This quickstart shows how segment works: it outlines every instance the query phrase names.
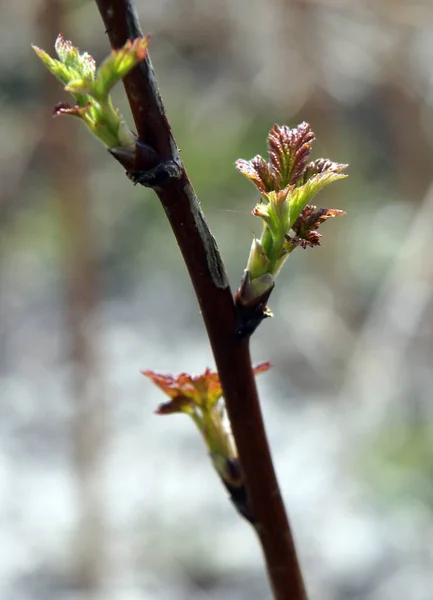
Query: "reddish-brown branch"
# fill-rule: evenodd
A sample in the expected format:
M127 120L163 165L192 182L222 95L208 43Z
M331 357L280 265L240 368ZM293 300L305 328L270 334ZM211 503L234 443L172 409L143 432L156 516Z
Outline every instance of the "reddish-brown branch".
M235 306L218 249L206 223L183 165L181 178L171 181L157 192L175 235L189 272L205 323L223 388L224 396L245 479L250 511L256 521L256 529L262 545L275 598L279 600L305 600L306 596L292 536L277 481L265 432L257 391L251 365L248 340L238 341L235 334L236 326ZM144 62L126 77L124 82L140 141L154 149L163 161L174 160L180 162L177 149L159 94L150 60L148 57ZM113 48L119 48L128 40L142 35L130 0L96 0ZM143 158L136 166L138 170L145 171L154 166Z

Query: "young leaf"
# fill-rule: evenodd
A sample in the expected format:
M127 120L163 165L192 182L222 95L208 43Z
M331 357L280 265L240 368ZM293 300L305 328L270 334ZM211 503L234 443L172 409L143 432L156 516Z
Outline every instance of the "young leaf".
M222 389L218 374L206 368L204 374L197 376L192 376L186 373L182 373L176 377L156 373L150 370L142 371L142 374L151 379L164 393L170 397L171 401L159 406L157 410L157 414L166 414L172 412L188 412L187 407L193 407L203 410L211 410L222 396ZM260 373L270 369L270 363L261 363L253 369L254 373ZM168 409L171 404L172 408Z
M239 486L243 486L241 470L235 466L238 465L237 453L231 433L228 429L224 403L220 401L222 394L222 390L218 374L207 369L202 375L193 377L186 373L182 373L176 378L169 375L163 375L150 371L143 371L144 375L148 377L171 399L167 402L162 404L157 408L156 413L160 415L175 413L184 413L189 415L193 420L201 433L208 448L213 464L233 498L235 505ZM262 363L253 369L254 373L260 373L270 369L270 363Z
M319 225L329 219L338 216L344 215L345 211L334 209L321 208L317 209L317 207L312 205L307 205L297 219L292 227L295 236L286 235L287 241L295 247L299 246L303 248L318 246L320 245L321 234L317 232Z
M263 193L269 192L275 189L275 182L273 174L271 172L270 165L266 162L264 158L259 155L248 161L243 159L238 159L235 164L238 171L245 175L249 179L250 179L260 192Z
M318 225L325 220L344 213L333 209L316 209L310 206L311 199L322 189L333 182L346 177L342 172L348 165L333 162L323 158L308 162L315 136L308 123L304 122L292 129L286 126L274 125L267 138L268 144L269 162L259 155L248 161L240 159L236 162L236 168L249 179L261 193L260 203L251 212L263 220L263 230L260 240L254 240L250 253L246 271L236 294L236 300L239 337L250 335L258 325L270 312L265 303L270 295L277 275L290 253L298 246L305 247L320 245L321 234L317 232ZM264 279L266 275L272 276L272 286Z
M274 125L269 134L268 140L271 170L277 183L277 188L281 189L290 184L296 184L304 170L311 151L311 147L315 137L308 123L304 122L293 129L285 126Z
M92 133L109 148L116 148L135 145L136 137L126 126L124 119L113 106L109 93L115 83L121 79L147 55L148 38L138 38L134 41L128 40L124 46L117 51L113 51L97 71L94 59L87 53L82 53L60 34L54 44L58 59L52 58L45 52L33 45L35 52L50 71L63 85L65 90L71 93L76 102L75 106L64 104L57 105L54 110L55 115L72 115L82 119Z
M95 96L102 98L106 97L114 85L127 74L146 57L149 38L138 38L133 41L129 40L126 42L125 46L116 51L112 51L108 57L100 66L97 72L95 84Z
M309 178L304 185L295 188L291 194L290 203L290 228L306 206L319 191L331 183L338 180L346 178L347 174L340 173L330 170L326 170Z

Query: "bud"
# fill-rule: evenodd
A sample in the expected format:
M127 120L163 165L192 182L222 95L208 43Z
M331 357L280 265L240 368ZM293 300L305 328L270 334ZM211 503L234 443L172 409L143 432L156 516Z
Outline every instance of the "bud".
M315 212L310 204L313 197L323 188L333 182L346 177L341 171L348 165L333 162L327 159L320 159L308 162L315 136L308 123L303 122L292 130L286 126L274 125L268 136L268 146L269 162L258 155L249 161L239 159L236 163L237 169L247 177L261 193L260 203L253 209L252 214L261 218L263 223L262 235L259 240L254 239L251 248L246 270L236 295L236 305L238 313L238 335L243 336L252 333L262 319L271 314L266 306L266 302L274 286L275 279L287 258L296 247L300 246L304 248L319 245L321 236L316 230L321 223L330 218L345 213L335 209L321 209Z
M64 103L54 108L54 115L70 115L80 118L95 136L99 139L109 148L134 145L136 137L127 126L121 114L114 107L109 93L116 82L120 81L125 75L141 61L145 59L147 52L148 38L138 38L134 41L128 40L124 46L118 50L113 50L109 56L98 69L93 58L87 53L80 54L78 48L68 41L60 34L54 44L58 59L53 59L45 52L36 46L32 47L41 60L50 71L63 85L65 90L71 93L76 103L75 107Z

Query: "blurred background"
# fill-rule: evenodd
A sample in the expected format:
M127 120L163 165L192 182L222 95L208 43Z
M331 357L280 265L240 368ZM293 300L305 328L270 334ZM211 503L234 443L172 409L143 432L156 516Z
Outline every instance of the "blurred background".
M253 232L260 233L260 222L249 214L258 198L254 188L234 168L235 159L266 153L265 136L275 122L292 126L308 120L317 136L312 155L350 163L349 179L332 185L316 199L322 206L345 209L347 215L322 226L323 247L294 253L280 276L270 302L276 318L264 322L251 342L254 361L271 360L273 369L258 379L268 431L311 600L431 600L433 587L433 258L433 2L429 0L287 0L247 1L151 0L137 2L144 33L151 33L151 54L160 88L185 163L224 258L232 286L236 288L245 267ZM163 397L138 371L201 373L214 364L191 285L164 214L152 192L130 185L121 168L77 120L51 117L51 108L67 96L30 49L31 42L51 52L58 32L101 61L110 49L95 3L85 0L17 0L0 6L0 474L0 597L5 600L251 600L270 598L260 549L251 530L236 514L210 464L201 440L185 416L158 417L152 413ZM121 86L115 92L115 103L131 123Z

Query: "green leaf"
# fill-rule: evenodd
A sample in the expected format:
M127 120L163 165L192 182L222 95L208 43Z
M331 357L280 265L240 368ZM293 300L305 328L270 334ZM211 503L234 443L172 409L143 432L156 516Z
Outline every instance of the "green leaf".
M71 79L71 73L68 67L60 62L59 60L51 58L46 52L34 45L31 45L33 49L43 63L48 69L63 85L67 85Z
M269 272L270 263L269 259L266 254L260 241L255 238L254 237L251 247L247 265L246 269L248 270L251 275L251 278L254 279Z
M122 48L116 51L112 51L110 55L104 61L98 69L96 77L95 88L95 95L101 98L105 98L115 84L125 76L146 57L148 44L148 37L143 38L138 38L133 41L128 40Z
M279 191L273 191L265 196L268 200L269 204L268 208L268 212L271 223L270 229L271 229L275 242L283 242L285 234L289 227L289 219L291 211L290 203L293 186L290 185Z
M294 189L290 195L290 223L289 230L306 206L319 191L331 183L338 180L346 178L346 174L336 172L328 170L312 177L303 185Z
M65 40L62 34L59 34L55 43L55 49L61 63L68 68L71 74L71 78L75 74L84 78L94 78L96 69L96 64L93 58L87 52L80 54L79 49L73 45L71 41Z

